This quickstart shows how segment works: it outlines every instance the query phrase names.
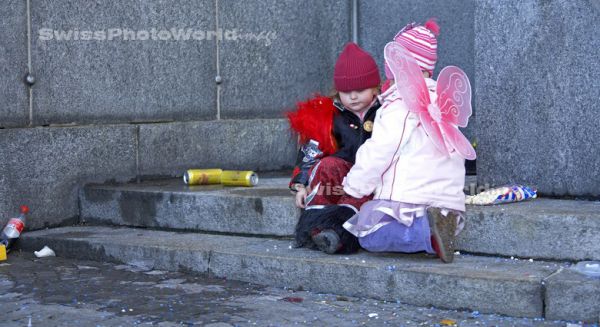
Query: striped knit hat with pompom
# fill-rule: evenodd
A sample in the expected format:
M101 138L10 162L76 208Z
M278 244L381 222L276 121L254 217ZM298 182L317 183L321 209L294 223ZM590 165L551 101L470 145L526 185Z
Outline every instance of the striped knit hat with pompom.
M423 26L413 23L406 26L395 35L394 40L403 46L412 54L416 61L423 71L427 71L431 77L437 61L437 37L440 31L439 27L434 19L429 19ZM394 78L386 64L386 77L392 79Z

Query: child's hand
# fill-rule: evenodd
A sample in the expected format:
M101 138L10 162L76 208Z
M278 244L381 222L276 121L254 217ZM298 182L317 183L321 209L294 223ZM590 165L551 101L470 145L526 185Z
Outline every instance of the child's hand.
M305 208L305 204L307 195L307 191L305 187L303 186L299 187L297 187L297 192L295 196L295 198L296 206L299 208Z

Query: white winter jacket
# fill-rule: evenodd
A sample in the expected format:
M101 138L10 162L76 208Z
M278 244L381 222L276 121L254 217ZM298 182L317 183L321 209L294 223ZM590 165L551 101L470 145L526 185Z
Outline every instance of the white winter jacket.
M388 95L384 95L382 108L378 111L374 124L372 137L360 147L356 155L356 162L344 180L344 191L351 196L359 198L374 193L374 199L390 200L414 204L420 204L442 208L465 211L464 181L465 177L464 159L455 152L448 156L439 151L429 139L416 114L410 112L397 92L393 91ZM433 79L425 79L432 101L436 99L435 89L436 83Z

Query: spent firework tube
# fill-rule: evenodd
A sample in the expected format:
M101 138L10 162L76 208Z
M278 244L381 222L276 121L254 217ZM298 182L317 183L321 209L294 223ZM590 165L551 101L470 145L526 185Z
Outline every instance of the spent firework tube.
M258 184L258 175L252 171L239 171L215 169L190 169L185 172L183 178L185 184L190 185L203 185L222 184L226 186L254 186Z
M218 169L188 169L184 174L183 179L185 184L190 185L200 185L221 184L221 177L224 170Z
M228 186L245 186L249 187L257 185L259 180L258 176L255 172L251 171L228 171L226 170L222 172L221 181L222 184Z

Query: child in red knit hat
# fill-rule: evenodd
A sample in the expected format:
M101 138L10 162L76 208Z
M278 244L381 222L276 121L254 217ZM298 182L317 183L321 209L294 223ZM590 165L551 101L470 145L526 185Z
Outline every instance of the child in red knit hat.
M357 150L371 135L375 115L380 106L378 99L380 79L378 67L371 55L354 43L348 43L337 60L334 70L334 82L336 93L332 98L320 96L298 104L297 110L287 114L292 129L298 133L302 144L290 184L291 191L296 192L296 205L303 210L295 231L296 247L317 248L327 253L352 253L360 248L357 238L343 228L344 222L357 213L363 203L369 200L369 196L358 199L345 195L341 184L343 179L354 163Z

